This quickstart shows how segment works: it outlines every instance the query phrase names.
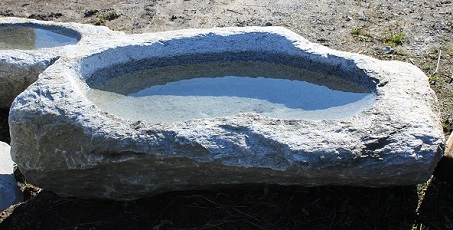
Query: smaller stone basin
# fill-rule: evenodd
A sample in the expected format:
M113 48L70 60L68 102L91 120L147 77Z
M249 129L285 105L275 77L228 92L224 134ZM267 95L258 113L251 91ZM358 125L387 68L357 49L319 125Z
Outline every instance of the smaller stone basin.
M311 42L285 28L277 27L244 27L173 31L149 34L123 35L90 44L61 58L40 75L39 79L15 99L10 110L11 154L21 171L31 183L64 196L121 200L131 200L168 191L259 184L312 186L335 185L370 186L411 185L426 181L442 156L443 134L437 107L437 100L424 73L412 64L393 61L381 61L362 55L333 50Z
M47 27L30 24L18 24L16 25L0 25L0 50L14 49L29 50L44 48L50 48L68 45L75 44L81 39L81 34L73 30L62 28L64 27L47 26Z
M106 28L74 23L65 23L42 21L20 18L6 17L8 18L0 18L0 108L9 108L14 98L36 80L39 74L67 52L72 53L76 52L83 46L99 38L105 39L115 33Z

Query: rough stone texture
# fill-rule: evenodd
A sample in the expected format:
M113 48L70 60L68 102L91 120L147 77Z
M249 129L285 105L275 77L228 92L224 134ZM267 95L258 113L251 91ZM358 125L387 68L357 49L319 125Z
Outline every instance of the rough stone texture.
M80 46L86 45L95 41L95 38L101 39L108 39L108 35L117 34L105 27L99 27L88 25L73 23L58 23L19 18L0 18L0 25L25 25L35 27L44 28L49 27L56 28L67 31L72 31L80 37L78 44L57 47L53 48L44 48L33 50L0 50L0 108L9 108L14 98L36 80L39 74L43 72L47 67L53 63L62 55L67 52L72 52Z
M171 190L203 188L218 185L232 185L256 183L306 186L335 185L379 186L416 184L427 180L442 155L443 134L438 114L437 100L423 72L411 64L393 61L381 61L362 55L337 51L308 41L300 36L280 27L247 27L201 30L188 30L150 34L122 36L95 46L85 47L70 57L62 58L44 72L39 79L13 102L10 114L10 123L13 158L30 182L64 196L93 197L122 200L128 200ZM134 70L144 68L153 60L170 60L174 57L185 55L187 63L204 54L219 54L226 59L237 56L242 52L261 54L253 57L279 62L281 55L289 57L285 62L316 71L334 74L363 85L376 93L376 100L372 107L346 119L336 120L288 120L271 118L256 114L239 114L234 116L158 124L125 120L101 110L85 96L90 85L109 77L109 73ZM99 74L103 68L106 75Z
M13 204L21 202L23 198L22 193L17 185L17 183L13 173L14 173L14 163L11 159L10 152L10 146L4 142L0 142L0 212L6 209Z

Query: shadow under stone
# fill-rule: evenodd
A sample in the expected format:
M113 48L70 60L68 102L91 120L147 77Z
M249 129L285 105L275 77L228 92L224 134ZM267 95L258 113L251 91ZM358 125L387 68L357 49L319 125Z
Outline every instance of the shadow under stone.
M230 187L215 190L170 192L149 198L126 202L98 200L84 200L73 198L63 198L49 191L43 191L16 208L13 213L0 224L0 228L5 229L159 229L317 229L410 229L416 219L417 195L416 186L377 188L349 187L314 187L310 188L294 186L274 186L254 185L252 186Z
M0 109L0 141L4 142L9 144L10 142L9 126L8 123L9 109Z
M425 226L425 229L453 229L453 186L438 178L434 177L431 182L425 193L424 197L420 205L418 212L417 223L421 225Z

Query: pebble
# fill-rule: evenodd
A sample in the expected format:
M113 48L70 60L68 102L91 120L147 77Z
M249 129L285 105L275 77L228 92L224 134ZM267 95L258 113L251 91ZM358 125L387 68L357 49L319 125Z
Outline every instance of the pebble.
M395 50L390 46L386 46L384 49L384 53L386 54L390 54L394 53Z
M361 11L360 11L356 14L358 14L359 20L366 21L367 19L367 18L363 12Z

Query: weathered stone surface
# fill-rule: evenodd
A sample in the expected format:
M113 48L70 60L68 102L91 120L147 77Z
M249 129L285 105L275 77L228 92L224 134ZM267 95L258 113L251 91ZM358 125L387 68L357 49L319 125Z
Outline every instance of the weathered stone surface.
M7 50L0 50L0 108L9 108L14 98L36 80L39 74L58 59L62 55L67 52L71 53L79 47L93 42L95 38L106 39L111 35L116 33L105 27L100 27L74 23L61 23L19 18L0 18L0 26L17 25L24 25L44 29L51 28L68 32L74 34L75 37L80 37L79 43L73 45L69 45L51 48L44 48L33 50L21 50L17 49Z
M411 64L394 61L381 61L362 55L338 51L312 43L286 29L278 27L249 27L202 30L188 30L118 37L95 46L86 47L66 58L62 58L44 72L39 79L13 102L10 119L13 158L30 182L64 196L95 197L122 200L129 200L170 190L193 189L222 185L234 185L255 183L311 186L332 185L382 186L416 184L427 180L442 155L443 135L438 114L436 97L422 71ZM149 63L165 60L166 64L185 63L221 57L225 60L240 58L244 51L252 59L286 63L314 71L332 74L362 85L377 94L373 106L348 118L327 120L305 119L278 119L258 114L248 113L231 116L152 124L143 121L129 120L113 115L98 107L85 96L92 85L109 77L110 73L127 72L148 67Z
M14 176L14 163L11 159L10 152L10 146L4 142L0 142L0 211L4 210L13 204L21 202L23 198L22 193L18 187L16 180Z

